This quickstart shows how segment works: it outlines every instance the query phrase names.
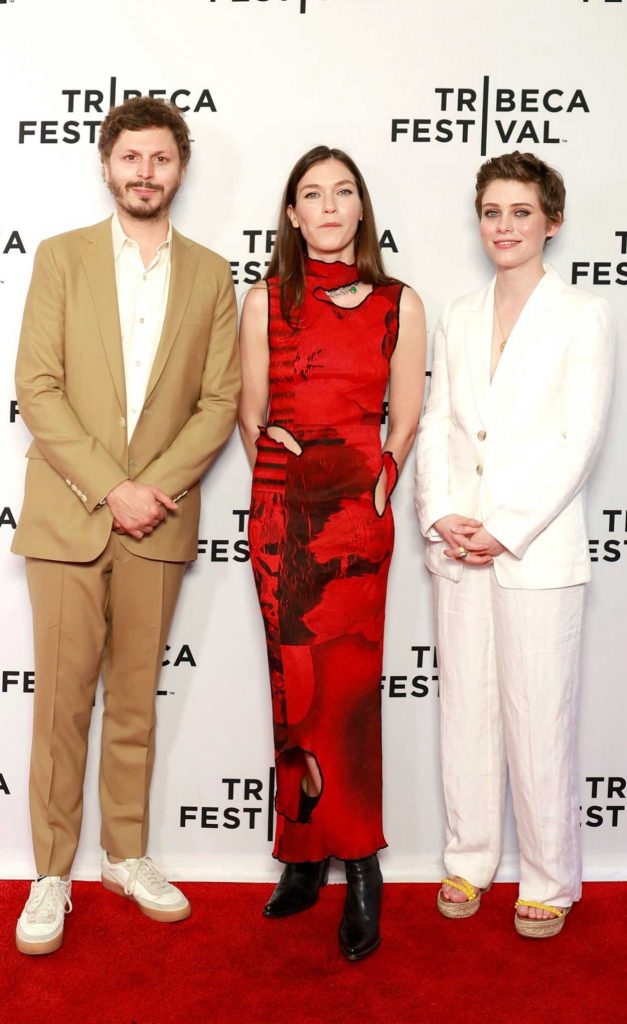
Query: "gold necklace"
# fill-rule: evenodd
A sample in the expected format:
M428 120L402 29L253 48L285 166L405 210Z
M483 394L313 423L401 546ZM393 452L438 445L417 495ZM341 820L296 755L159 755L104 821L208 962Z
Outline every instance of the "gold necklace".
M497 303L495 298L494 304L494 308L496 313L499 329L503 340L500 344L499 349L500 353L502 354L506 346L508 339L505 335L498 309Z

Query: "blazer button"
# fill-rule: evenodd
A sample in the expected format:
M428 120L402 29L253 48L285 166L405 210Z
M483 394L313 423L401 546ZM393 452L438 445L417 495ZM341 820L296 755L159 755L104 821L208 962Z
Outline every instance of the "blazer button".
M487 434L485 430L482 430L478 431L477 436L478 440L483 441L486 439Z
M481 476L483 473L483 466L479 463L476 467L476 471L477 475Z
M121 417L120 420L120 426L122 427L126 427L126 421L124 417Z

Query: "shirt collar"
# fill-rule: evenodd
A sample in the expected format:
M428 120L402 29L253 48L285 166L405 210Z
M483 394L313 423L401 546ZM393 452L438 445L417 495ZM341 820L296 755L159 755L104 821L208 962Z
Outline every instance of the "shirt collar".
M126 235L119 220L117 210L113 212L112 221L112 234L113 244L114 260L116 263L126 243L133 245L138 245ZM172 222L169 220L166 240L157 247L157 254L163 248L170 248L172 239Z

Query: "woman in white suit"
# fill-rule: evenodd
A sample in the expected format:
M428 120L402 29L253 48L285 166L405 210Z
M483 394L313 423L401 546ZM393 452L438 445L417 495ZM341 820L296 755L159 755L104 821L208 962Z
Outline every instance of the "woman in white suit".
M445 864L448 874L438 894L438 908L447 917L465 917L475 913L496 872L501 854L506 777L509 770L520 851L520 897L516 904L515 927L520 934L538 938L557 934L571 905L582 897L578 794L576 783L576 712L584 586L590 575L582 491L600 446L612 378L613 319L607 302L566 284L543 260L544 245L558 232L563 220L565 189L560 174L533 155L516 152L491 159L478 170L476 203L483 245L497 271L488 287L452 302L445 310L435 334L431 393L419 436L416 504L434 587L440 684L443 782L447 816Z

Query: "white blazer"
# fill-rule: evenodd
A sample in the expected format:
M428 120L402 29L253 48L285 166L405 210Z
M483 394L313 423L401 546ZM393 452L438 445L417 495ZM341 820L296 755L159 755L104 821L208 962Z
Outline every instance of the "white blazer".
M528 300L512 332L490 384L491 345L495 279L485 288L451 302L446 308L436 329L430 398L420 428L417 456L416 504L421 530L427 539L426 564L431 572L458 581L465 567L462 561L443 556L444 545L432 524L450 512L476 518L508 549L493 561L498 582L505 587L527 589L564 587L584 582L591 578L582 490L601 443L613 375L614 320L610 305L604 300L566 284L550 266L545 266L545 273Z

